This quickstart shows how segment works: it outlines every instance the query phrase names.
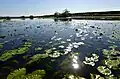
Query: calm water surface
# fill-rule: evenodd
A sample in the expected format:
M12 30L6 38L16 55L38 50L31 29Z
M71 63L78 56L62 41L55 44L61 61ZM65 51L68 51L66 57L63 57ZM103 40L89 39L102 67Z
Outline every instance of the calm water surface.
M89 79L90 78L89 73L99 73L96 68L100 65L103 58L102 49L107 49L112 45L120 46L119 38L115 39L112 38L112 34L114 30L120 31L120 21L109 21L89 20L73 20L69 22L60 21L56 22L55 23L53 19L35 19L33 20L14 20L0 23L0 36L5 36L4 38L0 38L0 43L4 43L3 48L0 49L0 55L2 55L5 51L13 49L20 47L23 43L27 41L31 41L32 42L32 46L31 46L29 51L24 54L16 56L8 60L3 62L2 60L0 63L0 76L4 78L9 74L12 70L24 67L26 68L28 72L31 72L37 69L43 69L47 72L46 73L45 79L62 79L62 75L58 73L59 74L55 75L54 76L55 72L61 72L62 74L65 72L76 74L78 75ZM26 66L27 61L21 57L25 56L29 58L36 54L41 54L42 52L43 54L46 49L52 49L50 48L55 48L55 50L60 50L66 52L66 54L55 58L48 58L50 57L41 60L39 64L35 63L29 66ZM84 57L91 55L93 52L99 56L99 61L94 65L96 66L85 65L82 61L86 58ZM72 61L66 65L62 66L60 65L66 58L74 53L75 52L76 52L80 55L76 55L78 59L75 65L71 62L75 62L73 61ZM42 50L38 51L34 49L38 47L42 48ZM17 64L10 61L17 60Z

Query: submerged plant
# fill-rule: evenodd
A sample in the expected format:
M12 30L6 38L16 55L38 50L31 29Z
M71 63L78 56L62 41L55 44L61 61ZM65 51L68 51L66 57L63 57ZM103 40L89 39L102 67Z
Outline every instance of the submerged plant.
M23 54L27 52L29 50L30 44L26 44L26 42L24 45L16 49L9 50L4 52L0 57L0 61L5 61L11 58L16 55Z
M15 70L8 75L7 78L8 79L42 79L44 76L45 75L45 71L43 70L38 70L34 71L31 73L26 74L26 68L20 68L22 69Z

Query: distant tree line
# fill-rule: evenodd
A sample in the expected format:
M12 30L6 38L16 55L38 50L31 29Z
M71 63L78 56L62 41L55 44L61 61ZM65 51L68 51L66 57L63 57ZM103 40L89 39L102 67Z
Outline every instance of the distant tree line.
M69 12L66 8L63 12L63 13L56 12L54 13L54 17L58 18L59 17L69 17L70 15L70 10Z

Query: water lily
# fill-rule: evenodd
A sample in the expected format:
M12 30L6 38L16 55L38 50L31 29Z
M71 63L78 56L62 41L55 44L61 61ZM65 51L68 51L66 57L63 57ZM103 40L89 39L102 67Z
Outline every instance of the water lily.
M105 75L110 75L112 73L110 69L109 69L105 66L100 66L97 68L99 72Z

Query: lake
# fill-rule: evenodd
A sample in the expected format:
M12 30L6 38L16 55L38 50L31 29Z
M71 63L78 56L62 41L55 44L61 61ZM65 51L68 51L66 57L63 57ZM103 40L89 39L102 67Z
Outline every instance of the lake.
M120 25L120 21L90 20L82 20L62 21L58 21L56 22L52 19L39 19L29 20L25 19L27 20L14 20L2 22L0 22L0 75L1 79L7 79L5 78L12 79L33 79L32 76L35 76L34 79L116 79L120 78ZM37 69L41 73L36 73L38 72Z

